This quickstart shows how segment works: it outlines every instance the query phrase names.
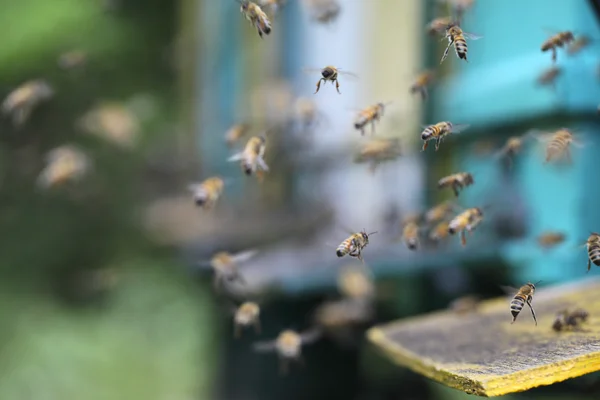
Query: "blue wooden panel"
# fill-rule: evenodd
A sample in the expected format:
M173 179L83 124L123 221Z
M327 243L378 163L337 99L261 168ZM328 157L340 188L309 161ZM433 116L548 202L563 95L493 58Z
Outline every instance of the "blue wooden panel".
M465 31L483 35L482 39L469 42L469 63L459 60L453 55L446 62L454 62L454 73L436 92L435 114L436 120L452 119L458 123L468 123L478 126L495 125L550 114L558 110L594 112L600 98L600 88L595 77L596 69L600 61L600 25L591 5L587 0L553 0L551 4L544 0L507 0L503 1L482 1L466 16L463 26ZM536 79L543 70L551 66L551 53L541 53L540 46L548 36L544 28L555 30L570 30L596 38L593 46L573 57L568 57L564 51L559 50L558 65L563 68L563 76L558 79L556 92L536 86Z

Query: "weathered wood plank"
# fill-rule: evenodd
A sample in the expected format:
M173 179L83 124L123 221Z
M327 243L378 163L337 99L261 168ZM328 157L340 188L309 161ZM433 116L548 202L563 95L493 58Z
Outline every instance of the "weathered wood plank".
M600 370L600 279L589 279L574 283L546 288L538 287L533 303L540 324L536 327L527 308L523 309L516 322L512 325L508 297L483 302L477 311L469 314L458 315L450 311L443 311L374 327L367 332L368 339L385 355L398 364L446 385L479 396L498 396L551 384ZM566 308L583 307L591 314L588 322L583 325L581 331L555 333L552 327L557 311Z

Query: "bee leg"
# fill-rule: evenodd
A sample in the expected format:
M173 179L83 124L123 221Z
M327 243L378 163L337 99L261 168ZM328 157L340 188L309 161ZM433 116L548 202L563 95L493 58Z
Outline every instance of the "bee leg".
M340 95L341 93L339 89L340 86L338 81L337 79L335 80L336 88L337 91Z
M555 63L557 59L557 52L555 47L552 47L552 61Z
M322 78L317 82L316 87L316 91L313 93L316 94L320 89L321 81L323 80Z
M456 197L460 196L459 195L459 192L458 185L454 184L453 183L452 188Z
M533 318L536 326L537 326L537 320L535 312L531 304L531 300L527 301L527 303L532 313Z
M450 39L449 43L447 47L444 52L444 53L440 62L441 65L445 59L446 59L449 52L450 47L453 45L454 41L453 39Z
M467 241L466 240L466 235L464 230L462 230L460 234L461 243L463 247L466 246Z
M424 141L422 149L422 151L425 151L427 149L428 145L428 141Z
M423 101L427 100L428 96L428 91L426 87L421 87L420 90L421 96Z
M441 139L437 139L435 145L435 151L438 151L439 147L441 143Z
M587 270L587 272L586 273L590 271L591 267L591 261L588 257Z

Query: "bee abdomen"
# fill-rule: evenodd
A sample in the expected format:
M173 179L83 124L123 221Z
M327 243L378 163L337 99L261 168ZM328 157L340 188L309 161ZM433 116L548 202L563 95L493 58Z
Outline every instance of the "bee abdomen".
M510 304L511 314L515 317L519 314L524 306L525 302L524 301L521 297L514 297Z
M467 59L467 50L468 52L467 44L465 40L460 38L456 38L458 39L455 39L455 48L457 56L462 59Z
M407 240L407 247L411 250L416 250L418 247L418 240L415 238Z
M600 266L600 246L596 245L590 246L590 247L588 251L589 258L592 263L597 266Z

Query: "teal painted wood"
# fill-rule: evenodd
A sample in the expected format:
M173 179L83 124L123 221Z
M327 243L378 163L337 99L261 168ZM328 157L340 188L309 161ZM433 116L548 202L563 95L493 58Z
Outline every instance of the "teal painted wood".
M518 0L480 1L465 18L463 25L464 31L484 35L482 39L469 42L469 62L459 61L453 53L445 62L454 62L454 73L445 83L440 85L435 96L435 121L450 119L458 123L469 123L476 127L505 124L551 114L560 111L594 113L600 99L600 87L596 73L600 60L600 24L588 0L552 0L551 5L545 0L532 0L525 2ZM573 30L577 34L586 34L596 39L592 45L575 56L569 57L563 49L559 49L557 65L563 69L563 75L557 79L556 93L550 89L537 86L536 80L541 72L552 65L550 52L542 53L539 47L548 36L545 28L558 31Z

